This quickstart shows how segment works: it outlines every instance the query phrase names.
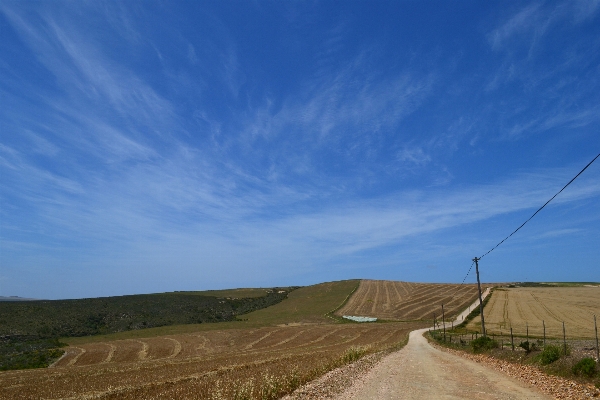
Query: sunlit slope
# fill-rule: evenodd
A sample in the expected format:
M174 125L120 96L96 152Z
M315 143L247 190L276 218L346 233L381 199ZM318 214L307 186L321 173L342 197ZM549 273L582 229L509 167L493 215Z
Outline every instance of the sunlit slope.
M344 281L328 282L300 288L291 292L285 300L273 306L238 316L242 321L164 326L156 328L136 330L114 334L72 338L66 338L62 340L73 345L91 342L160 336L211 330L253 328L274 325L301 323L330 323L335 321L325 315L340 306L358 286L360 280L348 280Z
M441 306L443 303L446 316L450 317L457 314L477 299L477 286L472 284L467 285L415 283L398 281L368 280L361 280L359 287L344 306L337 311L336 315L349 315L374 317L389 320L413 320L432 319L434 312L437 316L441 316Z
M246 319L252 324L271 324L294 323L316 323L333 322L326 314L333 311L342 305L344 301L348 299L350 294L356 289L359 284L359 280L348 280L342 281L328 282L301 288L293 291L289 294L287 299L273 306L250 313L240 317Z

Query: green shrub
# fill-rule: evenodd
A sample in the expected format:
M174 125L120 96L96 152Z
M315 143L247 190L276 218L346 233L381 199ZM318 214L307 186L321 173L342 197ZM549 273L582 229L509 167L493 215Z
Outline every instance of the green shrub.
M552 363L560 358L561 350L562 349L558 346L554 345L547 345L542 352L539 359L541 364L543 365L547 365Z
M523 348L526 352L528 354L532 351L536 350L537 349L536 344L528 341L524 341L519 344L519 347Z
M586 357L581 359L578 363L573 366L573 373L577 375L581 374L590 377L594 376L596 372L596 363L594 359L590 357Z
M472 341L471 342L471 346L474 352L480 352L490 350L498 347L498 343L494 340L489 337L485 336L482 336Z
M346 351L342 357L342 362L345 363L352 363L358 360L364 356L367 352L367 348L363 347L356 347L354 346L350 348L346 350Z

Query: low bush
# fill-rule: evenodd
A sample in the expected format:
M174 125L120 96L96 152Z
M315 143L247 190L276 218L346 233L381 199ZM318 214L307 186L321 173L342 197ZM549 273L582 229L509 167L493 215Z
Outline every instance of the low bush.
M553 345L547 345L541 353L539 357L539 360L542 365L547 365L552 363L560 358L561 350L559 346Z
M524 341L519 344L519 347L523 348L526 352L528 354L533 351L537 350L537 348L536 344L528 341Z
M588 377L593 377L596 373L596 362L593 358L589 357L585 357L575 364L572 369L574 374L579 375L584 375Z
M494 340L487 336L482 336L472 341L471 342L471 346L474 352L480 352L490 350L499 347L498 342Z
M346 351L342 357L342 361L344 364L348 363L352 363L358 360L364 356L368 351L369 350L365 347L360 347L354 346L350 348L346 350Z

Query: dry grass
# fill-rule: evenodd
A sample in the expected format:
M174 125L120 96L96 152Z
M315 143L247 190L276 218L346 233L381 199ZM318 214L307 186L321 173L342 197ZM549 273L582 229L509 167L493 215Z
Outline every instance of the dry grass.
M330 324L219 330L137 340L121 340L103 343L90 343L78 346L79 350L71 351L52 368L43 370L11 371L0 374L0 399L58 398L145 399L161 398L254 399L268 399L277 398L332 368L354 360L363 353L385 349L404 341L409 331L423 325L416 323L392 323L388 324Z
M477 285L439 284L430 284L395 281L367 280L362 280L358 288L346 304L335 313L339 315L350 315L374 317L389 320L411 320L432 319L433 313L441 315L441 304L444 304L446 316L450 317L457 314L475 301L477 294Z
M529 327L529 335L541 337L543 333L542 320L546 325L546 334L550 337L562 337L562 322L565 322L567 338L594 338L594 324L593 315L600 317L600 287L554 287L550 288L530 287L496 289L484 311L486 330L493 333L506 332L512 327L515 334L525 335L527 323ZM467 328L477 330L480 325L480 318L476 317L469 324Z

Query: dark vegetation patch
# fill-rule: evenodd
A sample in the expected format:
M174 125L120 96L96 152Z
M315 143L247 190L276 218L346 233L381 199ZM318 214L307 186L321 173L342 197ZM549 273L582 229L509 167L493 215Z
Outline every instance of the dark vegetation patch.
M15 369L45 367L63 354L57 338L87 336L120 332L179 324L191 324L235 321L237 316L268 307L281 302L295 287L267 289L262 297L241 298L208 296L184 292L67 300L53 300L18 302L0 302L0 369Z
M5 336L0 338L0 371L5 370L41 368L46 367L60 357L65 352L59 348L67 346L56 339L40 339L33 337L14 336L10 337Z

